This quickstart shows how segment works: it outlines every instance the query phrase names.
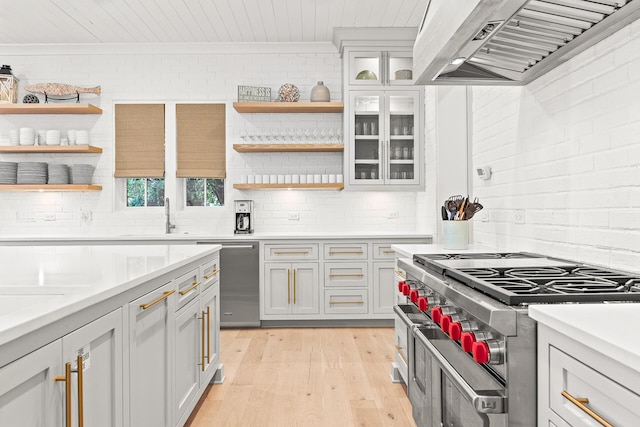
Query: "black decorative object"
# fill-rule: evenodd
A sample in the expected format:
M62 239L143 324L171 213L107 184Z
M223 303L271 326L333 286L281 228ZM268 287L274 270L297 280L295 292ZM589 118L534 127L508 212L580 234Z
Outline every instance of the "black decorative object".
M39 103L39 99L36 95L32 94L26 94L23 99L23 103L28 104L35 104Z

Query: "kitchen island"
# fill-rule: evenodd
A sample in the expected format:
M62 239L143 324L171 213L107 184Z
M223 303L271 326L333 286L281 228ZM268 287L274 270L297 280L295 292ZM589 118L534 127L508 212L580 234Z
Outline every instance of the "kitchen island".
M40 246L0 247L0 311L0 412L7 425L35 426L40 425L57 426L71 418L75 426L81 416L87 425L147 425L170 426L183 425L210 381L224 379L219 357L219 245L109 245L105 246Z

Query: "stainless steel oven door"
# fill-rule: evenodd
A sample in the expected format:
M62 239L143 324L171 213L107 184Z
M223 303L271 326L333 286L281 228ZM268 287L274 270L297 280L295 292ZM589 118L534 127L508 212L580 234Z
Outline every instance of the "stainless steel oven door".
M413 344L414 368L409 376L414 378L412 385L418 388L424 387L423 397L425 401L417 417L414 412L414 418L418 426L471 427L507 427L508 421L505 387L501 382L461 350L459 346L437 328L415 326L413 330Z

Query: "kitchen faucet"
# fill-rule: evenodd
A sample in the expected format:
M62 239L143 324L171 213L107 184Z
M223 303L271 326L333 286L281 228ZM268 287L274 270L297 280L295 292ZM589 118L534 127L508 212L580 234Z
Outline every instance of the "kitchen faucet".
M173 231L176 227L176 224L171 224L170 219L170 202L169 197L165 198L165 205L166 225L166 234L170 234L172 229Z

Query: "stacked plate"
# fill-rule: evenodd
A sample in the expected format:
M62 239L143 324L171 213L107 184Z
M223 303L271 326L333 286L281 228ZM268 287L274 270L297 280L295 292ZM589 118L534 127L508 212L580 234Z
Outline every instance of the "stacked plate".
M49 164L48 169L48 184L69 184L69 166L62 164Z
M76 145L88 145L89 143L89 134L88 130L76 130Z
M0 162L0 184L17 184L17 171L18 163L12 162Z
M61 141L60 138L61 138L61 134L59 130L47 130L45 135L46 141L46 145L60 145Z
M48 164L43 162L19 162L17 168L17 184L47 184L47 176Z
M92 177L94 170L93 166L89 164L75 164L71 166L71 184L91 184Z

